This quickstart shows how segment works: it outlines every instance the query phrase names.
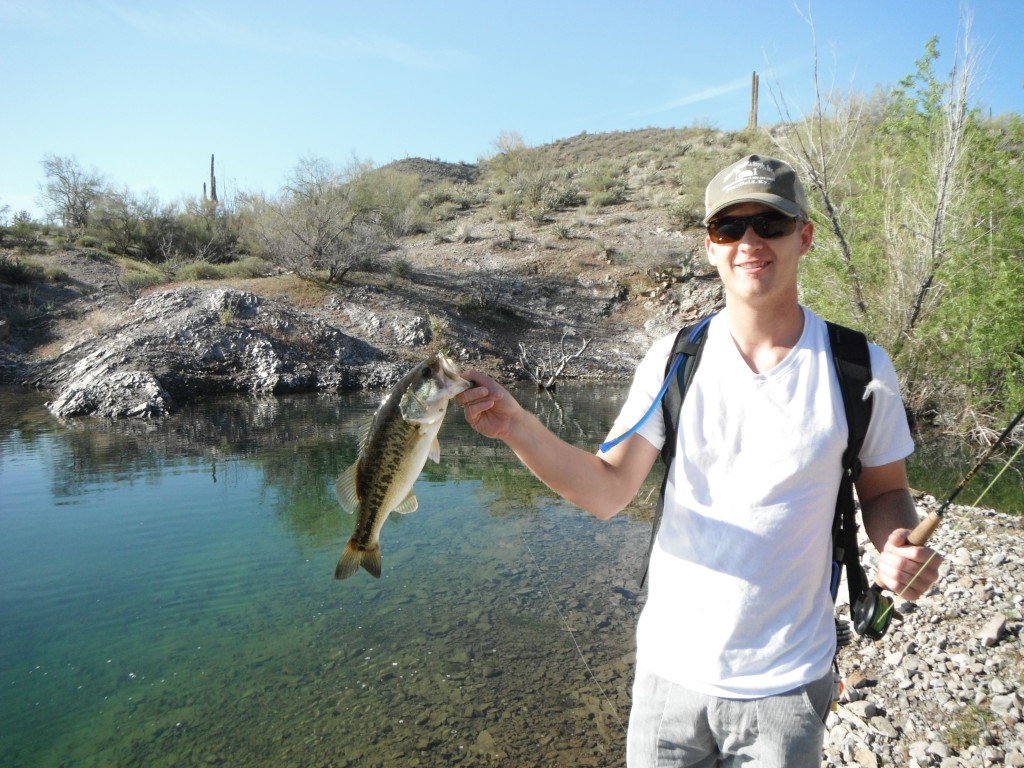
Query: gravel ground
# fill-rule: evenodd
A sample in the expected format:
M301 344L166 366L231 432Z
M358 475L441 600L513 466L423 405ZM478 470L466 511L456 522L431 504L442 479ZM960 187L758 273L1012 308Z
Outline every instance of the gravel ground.
M940 579L927 595L914 604L896 602L905 620L895 621L886 636L878 643L858 637L840 652L840 666L846 683L842 702L829 721L825 766L894 766L956 768L963 766L1024 766L1024 699L1020 693L1024 672L1021 636L1024 595L1024 547L1022 519L993 512L953 506L944 514L944 522L929 543L945 557ZM869 570L877 554L865 540L865 565ZM925 498L922 511L936 507L935 499Z

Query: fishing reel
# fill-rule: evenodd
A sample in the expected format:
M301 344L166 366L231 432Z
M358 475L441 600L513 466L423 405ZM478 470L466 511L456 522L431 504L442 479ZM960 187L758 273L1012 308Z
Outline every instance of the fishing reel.
M892 598L884 594L879 586L875 585L864 590L851 608L854 627L857 633L873 640L879 640L884 636L889 627L893 617L897 615Z

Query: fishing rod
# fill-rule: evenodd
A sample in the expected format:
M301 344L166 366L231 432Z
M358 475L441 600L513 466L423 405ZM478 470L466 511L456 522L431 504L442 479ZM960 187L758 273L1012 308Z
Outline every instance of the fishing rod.
M870 589L865 590L857 605L851 606L855 627L859 633L875 639L880 639L887 630L892 618L896 615L893 600L882 593L883 586L877 573L875 582ZM924 546L940 525L945 512L978 471L1024 418L1024 407L1009 424L975 464L964 476L942 504L936 509L928 513L911 532L907 538L908 543L915 546ZM977 504L992 485L991 482L974 503ZM909 587L928 563L925 564L906 586ZM1016 458L1020 451L1019 449L1010 459L1007 466Z
M977 498L972 505L976 507L987 493L996 483L1024 450L1024 442L1022 442L1014 453L1003 466Z
M935 510L930 512L913 530L908 537L908 543L917 546L925 544L941 523L942 517L948 508L980 468L1012 432L1017 425L1024 417L1024 407L1010 423L963 478L942 504Z

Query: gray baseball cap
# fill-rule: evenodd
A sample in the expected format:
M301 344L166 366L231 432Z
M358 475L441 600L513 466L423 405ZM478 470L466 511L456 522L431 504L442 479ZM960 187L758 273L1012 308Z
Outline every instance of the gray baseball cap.
M706 215L704 221L705 226L719 211L732 205L745 202L763 203L791 217L803 219L809 219L807 199L801 182L795 170L785 162L773 158L750 155L720 171L707 186L705 194Z

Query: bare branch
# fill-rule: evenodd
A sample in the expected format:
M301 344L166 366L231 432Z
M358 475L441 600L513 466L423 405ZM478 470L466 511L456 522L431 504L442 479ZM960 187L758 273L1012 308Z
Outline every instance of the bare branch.
M538 390L554 390L556 386L556 380L563 372L570 361L579 358L589 346L591 339L584 339L581 346L575 351L568 350L566 346L566 340L570 333L567 329L562 335L559 346L557 363L554 358L552 347L549 343L547 358L531 361L530 356L524 343L519 343L520 354L519 358L522 368L535 384Z
M818 52L814 25L809 8L806 14L797 9L810 28L813 54L813 79L815 98L812 115L795 120L781 92L768 87L787 128L785 132L771 135L773 142L788 155L800 174L816 192L824 209L824 216L836 240L840 257L845 265L855 311L861 317L866 316L868 311L861 279L852 257L852 248L842 223L842 212L836 201L836 192L833 179L840 178L854 148L863 119L862 108L854 99L840 97L832 86L824 96L819 77Z

